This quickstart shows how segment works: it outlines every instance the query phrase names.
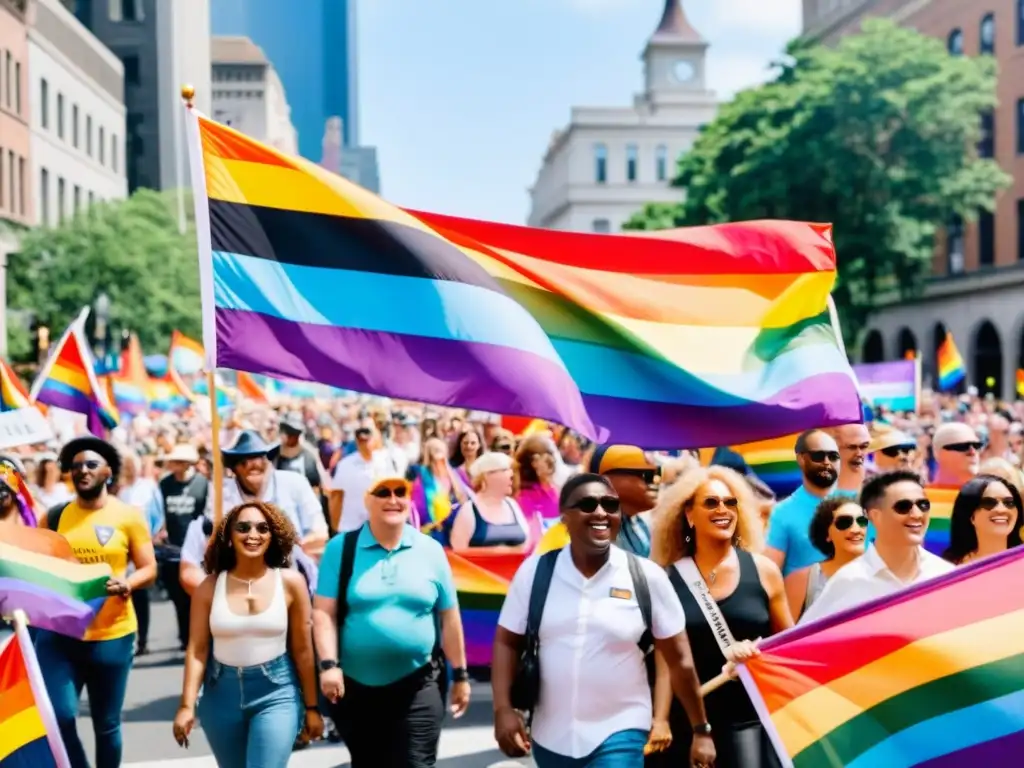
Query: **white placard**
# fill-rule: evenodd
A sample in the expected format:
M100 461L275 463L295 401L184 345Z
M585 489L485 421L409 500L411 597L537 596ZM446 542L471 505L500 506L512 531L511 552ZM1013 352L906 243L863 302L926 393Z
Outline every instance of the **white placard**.
M0 450L21 446L47 442L53 438L53 431L45 418L34 406L0 413Z

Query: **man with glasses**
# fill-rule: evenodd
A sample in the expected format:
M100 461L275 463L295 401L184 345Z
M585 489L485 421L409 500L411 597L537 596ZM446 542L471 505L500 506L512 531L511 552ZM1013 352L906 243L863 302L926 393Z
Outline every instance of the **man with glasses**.
M809 536L809 528L818 504L831 494L838 478L840 465L839 448L834 438L822 430L809 430L798 436L794 450L803 480L801 486L788 497L776 505L771 515L768 529L765 554L779 566L785 576L822 560L822 554L812 543Z
M871 449L874 464L878 474L901 470L912 470L917 443L912 437L898 430L889 430L876 436L872 442Z
M979 472L982 443L977 434L968 424L958 423L944 423L936 429L933 439L933 448L937 465L936 473L932 485L941 488L958 489Z
M912 471L900 470L873 477L865 486L861 496L861 503L876 533L875 541L862 556L843 567L830 578L821 594L800 619L800 624L804 624L894 593L907 587L952 571L955 566L924 549L924 542L930 518L931 505L917 475Z

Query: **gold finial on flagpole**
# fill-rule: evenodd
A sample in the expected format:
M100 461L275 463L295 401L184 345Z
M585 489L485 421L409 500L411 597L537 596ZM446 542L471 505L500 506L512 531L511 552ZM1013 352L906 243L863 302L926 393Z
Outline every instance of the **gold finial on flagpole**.
M195 89L193 85L189 84L183 84L180 89L181 97L188 108L192 108L195 94Z

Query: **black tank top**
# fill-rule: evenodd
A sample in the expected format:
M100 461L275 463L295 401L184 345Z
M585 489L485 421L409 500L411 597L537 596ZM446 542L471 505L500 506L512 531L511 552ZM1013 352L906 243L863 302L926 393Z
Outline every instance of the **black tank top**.
M768 596L761 583L753 556L744 550L737 550L739 565L739 579L736 589L728 596L716 602L736 641L766 638L771 634L771 626ZM726 662L718 643L697 602L680 578L672 577L673 586L685 611L687 636L691 647L697 675L702 684L719 675ZM709 722L715 731L759 721L756 712L742 684L737 680L733 680L705 697L705 707ZM688 733L688 722L678 702L673 701L682 717ZM673 564L669 570L678 572ZM679 720L673 717L673 726Z

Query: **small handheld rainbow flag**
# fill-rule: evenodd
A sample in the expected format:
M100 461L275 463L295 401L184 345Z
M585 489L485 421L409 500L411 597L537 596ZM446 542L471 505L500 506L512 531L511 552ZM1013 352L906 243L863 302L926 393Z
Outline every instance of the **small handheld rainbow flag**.
M242 371L238 371L237 376L236 383L238 395L252 401L264 404L268 402L268 397L260 385L251 374Z
M27 407L31 405L27 391L20 379L6 361L0 360L0 412L5 412Z
M112 388L115 403L120 413L134 416L145 413L149 406L147 387L149 377L145 367L140 343L136 335L132 334L121 356L122 360L120 370L111 374Z
M70 768L71 764L60 735L53 707L48 697L45 684L30 636L21 622L15 621L16 632L5 643L0 651L0 768Z
M168 359L168 367L183 376L192 376L202 371L204 367L205 355L204 348L201 343L190 338L178 331L173 330Z
M936 353L938 367L939 389L945 391L953 389L964 380L966 373L962 357L956 345L951 332L947 332L946 336Z
M1024 745L1024 593L1010 587L1024 581L1024 548L1014 548L889 597L772 637L761 646L761 655L739 668L740 676L784 765L802 768L943 768L955 766L1019 766Z

